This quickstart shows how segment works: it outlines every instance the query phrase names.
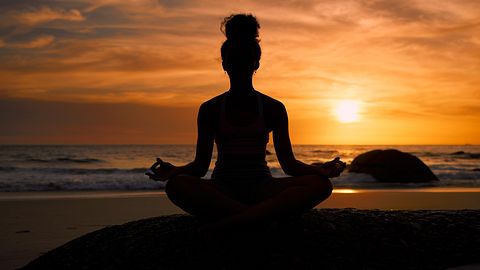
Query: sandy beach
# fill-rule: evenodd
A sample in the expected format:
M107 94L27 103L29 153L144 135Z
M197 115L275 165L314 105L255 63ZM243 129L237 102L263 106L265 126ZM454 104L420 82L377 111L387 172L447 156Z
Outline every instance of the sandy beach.
M169 201L164 192L114 192L46 192L24 193L4 193L0 195L0 210L2 214L0 241L0 269L14 269L22 266L31 260L48 251L77 237L102 228L144 218L173 214L185 213ZM405 190L356 190L340 189L334 191L332 197L316 208L326 208L391 209L403 209L407 210L422 209L480 209L480 190L472 189L427 189Z

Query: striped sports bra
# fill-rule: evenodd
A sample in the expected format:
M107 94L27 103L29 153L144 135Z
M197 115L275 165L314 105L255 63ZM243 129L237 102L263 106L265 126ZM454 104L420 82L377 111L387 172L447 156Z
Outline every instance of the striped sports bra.
M267 177L271 175L265 159L266 153L266 146L269 140L269 133L266 127L263 106L260 93L254 91L257 97L258 107L258 116L256 120L249 124L244 126L236 126L229 123L227 119L226 106L226 94L222 97L220 115L215 137L215 142L217 146L218 156L212 176L212 178L227 178L229 179L250 178L250 179Z

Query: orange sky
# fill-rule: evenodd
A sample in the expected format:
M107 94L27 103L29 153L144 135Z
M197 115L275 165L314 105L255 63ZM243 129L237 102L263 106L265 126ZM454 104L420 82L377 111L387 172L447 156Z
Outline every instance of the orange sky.
M299 144L480 144L480 1L389 1L224 1L180 1L121 0L31 1L1 1L0 7L0 143L195 143L195 116L200 103L228 89L227 78L221 67L219 48L224 38L219 29L222 18L232 13L243 12L253 13L260 21L263 54L259 71L255 74L255 88L284 102L289 113L292 142ZM352 100L360 104L358 121L342 124L332 112L340 100Z

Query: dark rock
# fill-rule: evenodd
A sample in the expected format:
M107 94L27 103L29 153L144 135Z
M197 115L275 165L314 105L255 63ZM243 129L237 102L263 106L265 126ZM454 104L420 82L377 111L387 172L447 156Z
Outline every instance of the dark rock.
M458 152L454 152L449 155L463 155L466 153L463 151L456 151Z
M476 171L480 172L480 168L477 168L473 169L473 171Z
M292 220L284 220L281 226L271 226L267 229L252 231L238 231L213 239L204 239L195 232L200 223L195 217L184 215L175 215L152 218L131 222L121 225L107 227L73 240L43 255L26 265L23 269L205 269L368 269L443 269L455 266L480 262L480 233L478 229L480 217L480 210L438 211L391 211L344 209L324 209L312 211Z
M437 181L438 179L429 168L418 158L411 154L392 149L386 150L375 150L364 153L355 158L350 165L349 172L364 173L372 175L375 179L381 182L388 182L415 183L422 182Z

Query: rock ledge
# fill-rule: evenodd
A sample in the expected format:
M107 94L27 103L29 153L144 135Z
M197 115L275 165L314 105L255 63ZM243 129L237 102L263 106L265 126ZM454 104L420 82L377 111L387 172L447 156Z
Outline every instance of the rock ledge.
M174 215L151 218L130 222L122 225L110 226L75 239L49 252L29 263L23 269L202 269L243 269L247 268L286 269L443 269L454 266L480 262L480 210L438 211L395 211L340 209L324 209L311 211L297 218L292 218L265 229L252 232L236 232L213 242L201 239L195 232L199 222L195 217L184 215Z

